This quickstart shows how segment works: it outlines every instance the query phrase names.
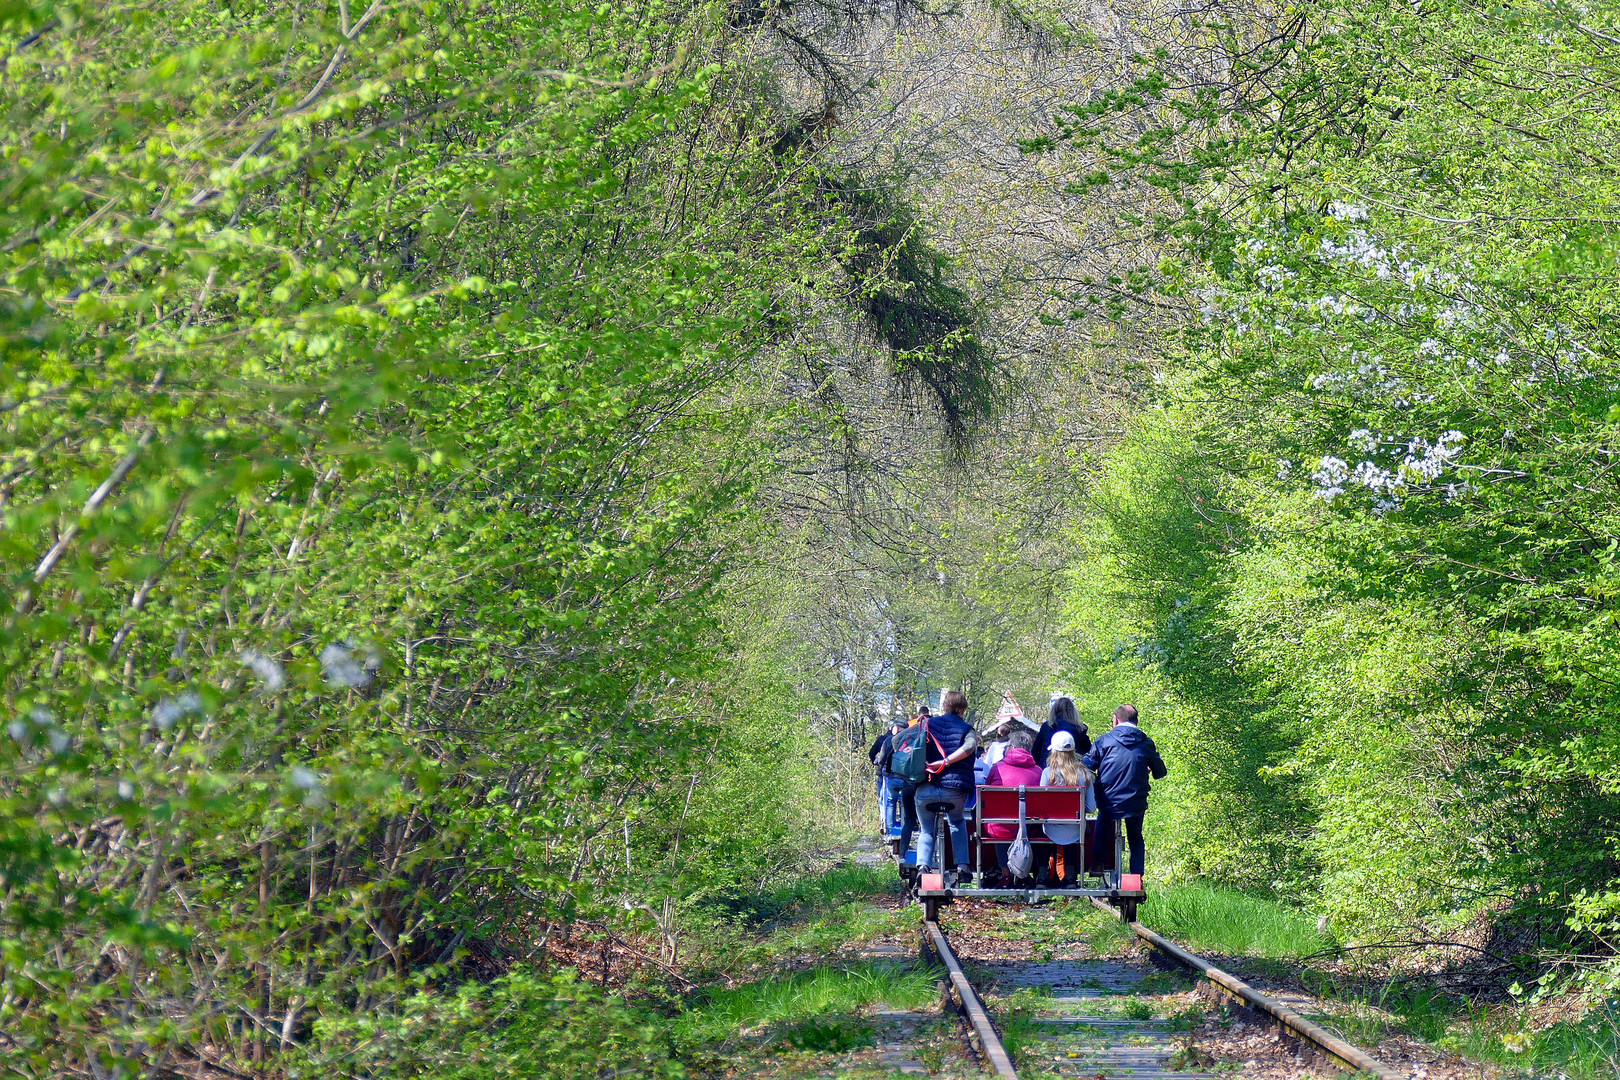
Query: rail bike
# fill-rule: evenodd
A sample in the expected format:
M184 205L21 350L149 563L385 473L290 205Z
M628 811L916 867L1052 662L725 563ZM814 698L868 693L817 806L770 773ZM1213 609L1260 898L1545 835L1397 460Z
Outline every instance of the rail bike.
M1123 821L1112 821L1114 836L1101 861L1091 861L1097 819L1086 816L1084 787L978 786L964 813L968 816L969 865L973 868L975 885L957 884L954 871L918 873L916 849L902 850L904 816L899 800L892 802L885 831L901 875L930 920L936 919L939 907L959 897L996 898L1030 904L1077 899L1100 899L1116 907L1127 921L1135 920L1137 906L1147 899L1140 875L1120 873L1126 864ZM988 835L987 826L1019 824L1022 798L1024 823L1031 843L1050 845L1043 832L1047 825L1082 826L1081 858L1089 863L1077 877L1076 887L988 887L983 884L986 867L997 869L993 845L1010 841ZM957 866L944 811L949 804L922 807L935 814L935 851L941 852L940 866Z

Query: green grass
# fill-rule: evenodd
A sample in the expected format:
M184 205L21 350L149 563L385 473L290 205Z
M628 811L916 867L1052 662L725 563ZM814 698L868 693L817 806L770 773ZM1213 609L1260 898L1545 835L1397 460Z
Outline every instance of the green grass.
M1160 886L1150 891L1150 902L1143 906L1139 916L1146 925L1187 948L1224 954L1273 958L1298 958L1312 955L1332 947L1333 941L1318 930L1310 915L1277 902L1226 889L1200 884Z
M1493 1027L1480 1030L1474 1041L1479 1045L1477 1050L1467 1045L1458 1046L1459 1052L1485 1058L1512 1069L1534 1070L1543 1075L1559 1073L1576 1080L1595 1080L1620 1076L1620 1002L1611 1001L1577 1023L1559 1023L1525 1039L1516 1024L1503 1023L1506 1018L1498 1019ZM1512 1050L1513 1045L1521 1048L1518 1053Z
M836 951L840 946L892 932L915 923L915 914L878 909L869 902L871 898L899 893L900 884L892 869L841 865L819 873L804 874L748 894L711 901L687 913L682 920L686 944L683 956L690 973L699 978L738 973L739 969L799 954L819 955Z
M775 932L762 939L738 944L731 951L731 959L742 964L758 964L784 957L828 954L845 945L914 928L918 917L913 910L887 911L874 908L864 902L851 902L836 908L818 910L778 926Z
M1125 1002L1121 1010L1122 1015L1128 1019L1140 1021L1151 1020L1155 1015L1155 1008L1152 1003L1138 998L1133 998Z
M995 1022L1005 1049L1022 1073L1038 1065L1038 1054L1033 1054L1026 1061L1026 1052L1040 1046L1047 1029L1038 1018L1040 1013L1051 1006L1051 988L1023 988L994 1003Z
M1472 1061L1499 1065L1511 1075L1564 1076L1571 1080L1611 1080L1620 1074L1620 1001L1592 1011L1583 1021L1556 1024L1533 1034L1526 1029L1522 1010L1512 1006L1478 1006L1428 990L1395 991L1373 997L1341 998L1349 1010L1316 1018L1357 1045L1372 1045L1391 1032L1403 1032Z
M674 1021L679 1041L689 1044L718 1042L744 1031L756 1032L767 1027L781 1032L790 1042L797 1032L800 1041L820 1042L832 1036L810 1031L804 1022L853 1013L872 1003L885 1002L900 1008L926 1005L937 998L936 973L926 969L908 969L889 963L862 962L843 966L822 966L784 976L763 979L732 988L711 990Z

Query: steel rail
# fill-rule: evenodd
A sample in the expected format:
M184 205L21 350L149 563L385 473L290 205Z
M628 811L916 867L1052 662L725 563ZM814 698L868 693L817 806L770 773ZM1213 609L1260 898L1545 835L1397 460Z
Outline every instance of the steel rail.
M1275 1019L1281 1027L1297 1038L1316 1047L1341 1067L1357 1072L1370 1073L1382 1080L1406 1080L1406 1074L1391 1068L1365 1052L1309 1020L1227 972L1179 946L1137 921L1126 923L1136 935L1175 961L1198 972L1222 989L1245 1004ZM1095 899L1094 904L1116 917L1121 916L1113 907Z
M966 977L945 936L935 920L925 920L924 925L935 952L949 973L951 983L978 1038L980 1052L992 1067L996 1075L1004 1080L1018 1080L1018 1075L1009 1056L1002 1043L981 1000Z

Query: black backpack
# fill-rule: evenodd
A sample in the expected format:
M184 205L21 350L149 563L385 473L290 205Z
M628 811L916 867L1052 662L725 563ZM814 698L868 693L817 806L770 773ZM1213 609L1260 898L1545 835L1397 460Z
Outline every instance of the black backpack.
M873 761L880 775L890 772L890 764L893 754L893 741L895 737L893 733L885 733L881 740L881 744Z

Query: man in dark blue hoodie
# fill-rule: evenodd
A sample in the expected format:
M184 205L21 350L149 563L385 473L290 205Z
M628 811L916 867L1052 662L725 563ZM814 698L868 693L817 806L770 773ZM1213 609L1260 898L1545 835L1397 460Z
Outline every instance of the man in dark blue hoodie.
M1150 790L1149 776L1159 780L1167 775L1167 769L1151 739L1137 727L1138 713L1134 706L1125 703L1114 711L1112 730L1100 737L1081 762L1096 774L1096 796L1099 811L1093 843L1093 864L1098 865L1106 860L1113 841L1113 820L1124 821L1129 850L1129 874L1143 874L1145 855L1142 825Z

